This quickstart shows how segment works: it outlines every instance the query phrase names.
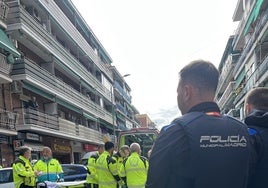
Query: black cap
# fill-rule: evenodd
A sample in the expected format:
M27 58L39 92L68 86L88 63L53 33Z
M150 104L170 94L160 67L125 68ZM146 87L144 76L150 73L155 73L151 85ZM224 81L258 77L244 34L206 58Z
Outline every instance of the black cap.
M108 141L109 142L106 142L104 146L106 151L111 150L109 149L114 148L114 144L112 142Z

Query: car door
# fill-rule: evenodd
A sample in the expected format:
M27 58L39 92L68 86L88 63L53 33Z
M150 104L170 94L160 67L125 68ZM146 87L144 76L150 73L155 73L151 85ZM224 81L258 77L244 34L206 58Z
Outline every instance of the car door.
M0 169L0 187L3 188L15 188L13 181L13 173L12 168L2 168L4 169Z

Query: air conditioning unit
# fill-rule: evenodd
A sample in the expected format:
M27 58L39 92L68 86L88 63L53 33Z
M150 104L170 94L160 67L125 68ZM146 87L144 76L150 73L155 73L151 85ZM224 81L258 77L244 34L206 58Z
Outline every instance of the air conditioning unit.
M22 88L22 83L19 81L13 81L11 84L11 93L21 94L22 92L23 86Z

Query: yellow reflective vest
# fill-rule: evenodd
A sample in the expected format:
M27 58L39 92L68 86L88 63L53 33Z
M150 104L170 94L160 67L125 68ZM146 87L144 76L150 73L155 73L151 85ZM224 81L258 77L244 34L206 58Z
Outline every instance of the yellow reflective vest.
M149 165L148 160L144 157L140 156L137 152L133 152L129 157L124 160L123 165L121 165L120 171L119 175L124 179L126 178L126 183L128 188L144 188L147 178L147 174Z
M35 181L35 176L34 171L31 164L29 160L22 156L18 156L20 157L14 162L12 166L13 170L13 179L15 186L15 188L18 188L22 185L20 184L25 184L23 185L34 187L36 182Z
M96 162L96 166L98 178L99 188L116 188L117 186L117 181L116 181L114 176L118 176L117 163L115 158L111 156L110 155L108 151L104 151L99 157Z
M89 172L88 172L86 180L87 183L96 184L98 184L98 179L96 167L96 162L99 156L98 152L97 154L93 155L88 159L88 163L87 167Z

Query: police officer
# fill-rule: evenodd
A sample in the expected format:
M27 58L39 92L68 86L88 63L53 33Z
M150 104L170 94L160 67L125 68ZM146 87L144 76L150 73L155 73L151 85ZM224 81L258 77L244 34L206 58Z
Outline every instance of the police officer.
M37 183L45 182L46 181L55 182L60 181L64 181L63 176L63 171L61 166L58 160L52 157L52 152L50 148L48 147L44 147L42 151L42 155L44 155L35 163L34 168L36 171L40 171L41 172L39 176L37 178Z
M116 159L112 156L114 151L114 144L111 142L109 141L104 144L105 151L99 156L99 157L96 162L97 175L98 177L99 188L116 188L117 186L117 182L121 180L120 179L118 175L117 164Z
M267 177L268 171L268 88L266 87L253 88L246 96L244 107L246 117L245 122L249 128L249 132L251 136L251 140L254 145L254 147L256 154L256 163L252 172L249 179L248 188L264 188L268 187L268 181Z
M15 186L15 188L34 188L35 186L35 179L38 174L38 171L34 172L29 159L30 159L31 155L31 148L30 148L26 146L23 146L19 148L19 155L18 159L14 162L12 166L13 170L13 179Z
M120 172L121 173L119 173L121 177L125 182L128 188L144 188L146 183L148 168L149 166L148 161L145 157L141 156L140 157L141 152L140 145L137 143L132 143L130 146L131 155L123 161L123 165L121 165Z
M95 154L89 157L87 167L88 168L88 172L86 180L86 186L84 187L89 188L98 188L98 178L96 168L96 162L99 157L104 151L104 146L105 145L101 144L98 147L98 152Z
M246 187L248 175L250 152L249 138L246 125L239 121L231 117L220 114L220 109L214 101L215 93L217 87L219 75L218 71L212 63L202 60L198 60L192 62L184 67L179 74L180 77L177 90L177 98L178 106L182 114L182 116L172 121L170 125L163 127L155 143L150 158L149 163L148 180L147 178L146 188L172 188L176 187L191 188L242 188Z

